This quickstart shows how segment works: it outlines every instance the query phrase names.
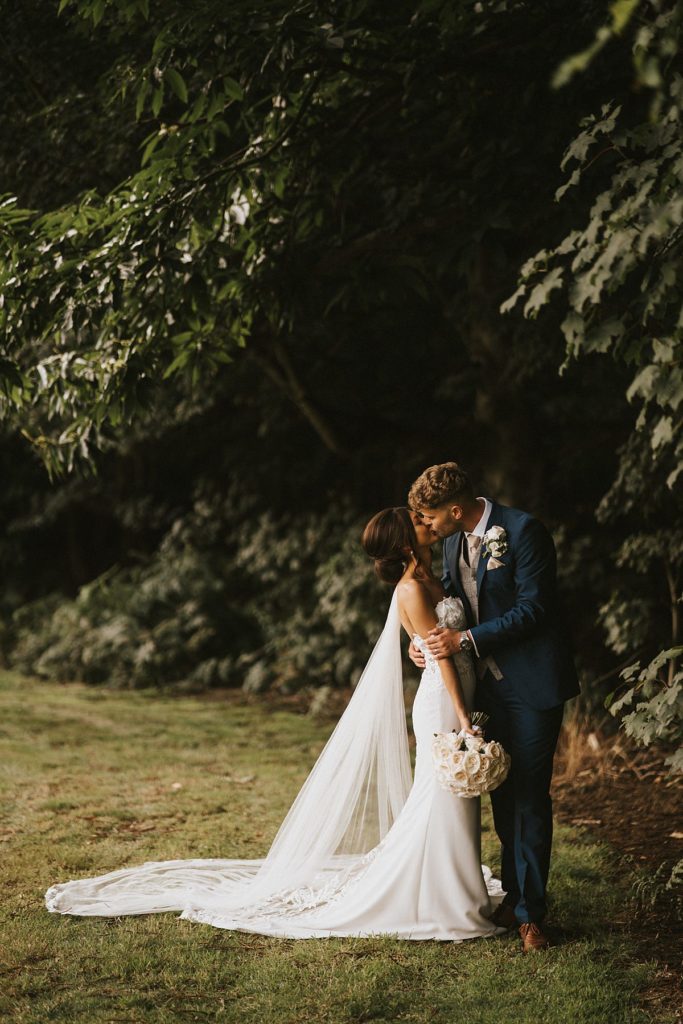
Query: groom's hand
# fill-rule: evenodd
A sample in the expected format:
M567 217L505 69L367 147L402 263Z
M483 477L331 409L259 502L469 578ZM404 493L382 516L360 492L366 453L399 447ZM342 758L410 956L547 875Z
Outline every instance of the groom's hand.
M429 631L425 640L425 642L434 658L441 659L447 657L459 652L460 648L460 640L465 634L458 630L438 627Z

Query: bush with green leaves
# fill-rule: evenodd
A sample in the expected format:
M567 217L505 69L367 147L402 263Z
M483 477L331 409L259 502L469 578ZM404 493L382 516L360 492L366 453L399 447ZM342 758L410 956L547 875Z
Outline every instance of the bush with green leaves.
M656 741L677 747L665 760L673 771L683 771L683 670L676 671L672 674L668 671L683 654L683 647L679 646L659 653L650 663L643 668L638 661L621 672L627 688L617 698L613 695L606 701L613 715L622 714L626 708L633 708L621 718L625 732L645 747Z
M229 592L229 574L223 576L212 552L177 545L175 531L170 531L150 564L128 568L113 567L81 589L73 602L55 594L17 609L10 627L9 665L22 671L58 681L78 680L121 687L169 686L178 683L212 685L229 682L239 651L258 641L259 634L254 622L241 608L237 594Z
M361 523L348 507L332 508L321 515L273 517L247 514L248 500L214 493L197 497L188 513L175 519L152 559L140 566L111 568L81 589L72 602L55 593L15 610L6 639L9 665L21 671L59 681L75 680L118 687L165 687L202 688L220 685L240 685L257 692L276 683L289 690L304 685L349 685L356 680L382 625L390 594L374 580L369 560L360 547Z

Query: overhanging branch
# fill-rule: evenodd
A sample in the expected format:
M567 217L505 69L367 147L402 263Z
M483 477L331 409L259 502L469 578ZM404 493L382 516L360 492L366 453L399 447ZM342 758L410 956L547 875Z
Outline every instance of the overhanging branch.
M270 342L265 349L254 348L250 350L252 358L256 360L270 379L283 391L313 428L329 451L345 460L349 459L351 453L339 436L337 432L310 398L303 383L299 377L282 342L276 340Z

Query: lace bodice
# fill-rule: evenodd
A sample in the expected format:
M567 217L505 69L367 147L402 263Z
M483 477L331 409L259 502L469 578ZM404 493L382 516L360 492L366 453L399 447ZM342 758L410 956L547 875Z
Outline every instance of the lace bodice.
M466 617L463 604L460 598L448 596L438 602L435 608L437 614L438 624L441 627L456 629L461 629L466 627Z
M460 598L448 596L439 601L435 607L438 626L451 629L466 629L467 622L463 604ZM435 685L442 686L443 684L438 662L429 651L424 640L417 634L413 634L413 644L425 655L426 665L423 675L428 680L433 681ZM456 665L460 668L464 666L467 671L472 665L470 654L464 652L455 654Z

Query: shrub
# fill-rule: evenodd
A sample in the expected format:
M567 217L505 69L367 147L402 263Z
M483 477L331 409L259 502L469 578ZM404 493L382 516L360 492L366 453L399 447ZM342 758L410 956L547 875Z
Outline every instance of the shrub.
M146 563L130 567L114 566L81 588L73 601L55 593L15 610L6 635L8 665L20 671L58 681L74 680L125 688L168 686L199 689L222 685L242 685L256 693L275 683L287 691L303 685L348 685L356 680L379 633L389 602L389 590L378 585L359 543L363 522L344 504L321 515L271 517L267 514L253 515L249 498L232 492L226 496L199 486L190 510L174 520L155 553Z

